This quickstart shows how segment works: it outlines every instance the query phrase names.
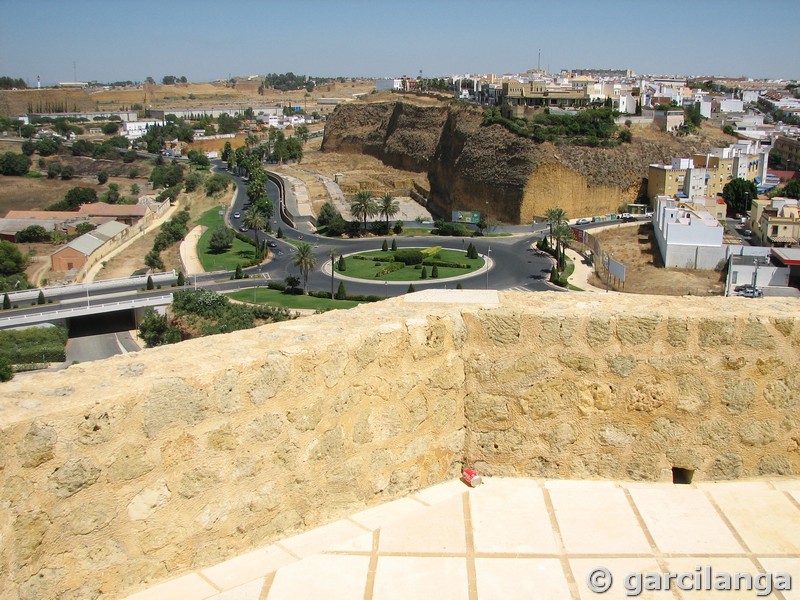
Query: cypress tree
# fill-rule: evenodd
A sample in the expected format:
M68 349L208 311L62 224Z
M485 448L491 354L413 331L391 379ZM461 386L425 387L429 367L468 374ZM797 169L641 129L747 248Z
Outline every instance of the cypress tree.
M3 300L3 309L6 310L11 308L11 304L10 299L8 293L5 293Z
M427 279L428 275L427 271L427 267L423 266L421 272L420 279Z
M38 295L37 302L38 305L42 305L45 304L45 298L44 294L42 290L40 290Z
M456 287L456 289L460 290L464 289L463 288L461 283L458 283Z
M409 286L407 290L407 293L413 293L416 291L413 285L414 284L409 284Z
M148 276L146 284L146 289L149 290L153 290L154 288L154 283L152 279L152 276Z
M394 238L392 241L391 247L391 251L395 252L396 250L397 252L397 246L396 241Z
M185 276L182 271L179 271L178 273L176 285L181 287L185 285Z
M346 270L346 264L345 259L342 254L340 256L337 263L337 267L338 271L343 272Z
M384 252L388 251L388 245L386 239L384 239L382 245L382 251Z
M345 286L343 282L340 282L335 298L338 300L345 300L346 298L346 291Z
M438 266L434 265L432 268L431 278L438 278L439 276L438 270Z

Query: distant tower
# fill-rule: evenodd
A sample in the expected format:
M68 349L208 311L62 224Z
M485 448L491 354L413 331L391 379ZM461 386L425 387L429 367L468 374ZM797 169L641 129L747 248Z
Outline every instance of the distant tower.
M40 77L41 76L37 75L37 89L40 89L41 87Z
M541 59L541 49L538 50L538 51L537 70L541 71L540 67Z

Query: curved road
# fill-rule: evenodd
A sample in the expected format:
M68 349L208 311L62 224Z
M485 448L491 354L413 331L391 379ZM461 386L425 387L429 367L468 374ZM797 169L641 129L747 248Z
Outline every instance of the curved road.
M481 255L489 255L491 261L487 279L486 270L458 279L418 280L402 282L376 282L344 280L349 294L369 294L381 296L397 296L405 293L412 282L416 290L435 288L455 287L459 283L466 289L514 289L532 291L547 291L559 289L546 283L552 266L550 257L529 249L537 235L532 232L522 236L465 238L436 236L397 238L398 247L429 247L437 245L452 249L465 249L471 241ZM279 220L279 190L271 180L267 187L267 193L274 205L273 230L280 226L285 238L312 244L317 267L309 274L309 289L330 290L330 270L323 272L322 266L330 261L331 250L337 255L381 249L384 237L351 240L326 237L298 230ZM248 274L283 283L288 275L301 276L299 269L292 264L292 256L296 251L295 245L267 233L268 240L275 244L269 260L260 266L244 269ZM242 217L234 218L236 211L243 215L247 205L246 183L241 177L227 172L222 161L213 161L217 171L228 175L237 187L231 212L231 225L240 231ZM335 273L335 289L341 280ZM243 234L252 238L252 232L246 230Z

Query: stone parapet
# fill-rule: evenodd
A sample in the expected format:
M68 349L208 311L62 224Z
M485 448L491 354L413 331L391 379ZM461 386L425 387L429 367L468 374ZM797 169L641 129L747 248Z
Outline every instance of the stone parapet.
M464 464L475 465L485 474L660 480L671 476L672 467L693 471L696 480L796 474L800 472L800 370L798 364L800 305L795 300L727 298L670 298L592 294L535 294L429 290L398 299L74 366L62 372L25 375L0 386L0 593L25 598L118 596L303 530L456 476Z

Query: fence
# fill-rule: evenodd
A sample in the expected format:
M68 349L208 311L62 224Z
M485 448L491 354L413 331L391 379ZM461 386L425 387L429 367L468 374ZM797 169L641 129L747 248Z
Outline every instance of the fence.
M598 239L586 231L575 227L571 227L573 240L582 245L589 251L591 263L594 268L596 274L605 284L607 289L624 289L624 285L626 277L626 266L622 263L612 258L610 254L604 252Z

